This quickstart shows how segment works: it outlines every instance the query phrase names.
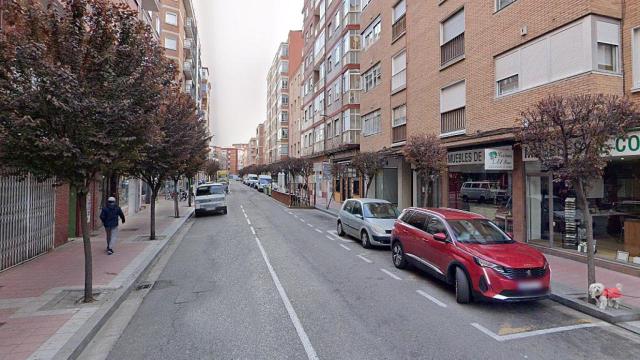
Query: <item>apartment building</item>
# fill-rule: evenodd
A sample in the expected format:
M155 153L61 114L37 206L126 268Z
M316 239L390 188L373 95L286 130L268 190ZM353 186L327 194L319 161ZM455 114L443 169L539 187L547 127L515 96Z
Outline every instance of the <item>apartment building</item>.
M353 196L360 196L362 192L361 180L353 169L335 179L330 176L330 162L344 164L349 164L352 157L359 149L361 126L359 97L361 88L359 55L361 48L361 41L359 20L361 8L360 0L305 0L303 11L303 29L304 35L303 68L301 143L302 147L301 156L309 158L314 162L316 196L326 198L333 195L336 201Z
M303 72L303 67L298 65L298 69L294 72L293 76L290 80L289 89L290 106L289 125L289 157L299 158L301 155L301 138L302 112L302 100Z
M289 83L300 64L301 60L302 35L302 31L290 31L286 42L281 43L274 57L267 79L267 105L266 142L267 146L266 159L267 163L273 163L287 158L289 154L289 122L291 107L289 96Z
M246 167L250 166L254 166L258 164L258 158L257 160L258 152L258 146L257 139L256 137L252 137L249 141L247 146L247 150L245 154L245 157L244 164Z
M201 117L206 120L207 128L211 131L211 118L210 106L211 84L209 80L209 67L202 67L200 70L200 102L199 109Z
M257 165L263 165L268 164L268 160L267 153L268 146L266 142L266 123L269 122L265 120L264 122L259 124L256 129L257 145Z

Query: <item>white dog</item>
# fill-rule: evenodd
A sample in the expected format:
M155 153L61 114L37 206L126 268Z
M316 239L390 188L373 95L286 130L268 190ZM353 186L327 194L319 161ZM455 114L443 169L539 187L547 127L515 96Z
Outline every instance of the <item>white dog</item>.
M601 310L605 310L608 307L612 307L618 309L621 302L622 292L622 285L617 283L615 288L605 288L602 283L594 283L589 286L589 296L596 300L596 304Z

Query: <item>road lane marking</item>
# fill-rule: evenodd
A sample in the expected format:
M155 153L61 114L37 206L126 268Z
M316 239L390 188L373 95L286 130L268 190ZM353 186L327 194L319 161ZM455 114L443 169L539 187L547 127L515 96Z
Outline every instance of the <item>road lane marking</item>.
M597 322L595 323L591 323L581 324L551 328L531 331L511 334L507 335L499 335L490 330L483 326L477 323L471 323L472 326L499 342L507 341L548 334L561 332L575 330L584 328L601 327L610 326L611 324L603 322Z
M361 255L357 255L357 257L368 263L373 263L373 261Z
M273 281L284 304L290 318L303 345L306 353L309 360L317 360L318 357L311 343L309 338L302 325L279 279L269 260L267 253L263 247L259 238L255 237L256 242L269 271Z
M315 231L319 233L322 233L322 230L316 228Z
M301 218L298 219L302 222L305 222L305 220Z
M311 225L313 224L307 223L307 227L308 226L312 228L315 226Z
M287 211L288 214L293 215L293 213L289 211Z
M243 212L245 218L248 218L248 215L247 214Z
M251 225L251 222L249 218L246 218L247 223L250 225Z
M420 295L424 297L441 307L447 308L446 307L448 306L446 304L432 296L421 290L417 290L416 292Z
M256 232L253 226L250 226L251 232L252 230L253 235L256 235Z
M402 280L401 278L389 271L385 269L381 268L380 270L384 273L391 277L392 278L398 280Z
M327 235L326 238L332 241L336 241L336 239Z
M342 244L339 244L339 246L340 246L348 251L350 251L352 250L348 247Z

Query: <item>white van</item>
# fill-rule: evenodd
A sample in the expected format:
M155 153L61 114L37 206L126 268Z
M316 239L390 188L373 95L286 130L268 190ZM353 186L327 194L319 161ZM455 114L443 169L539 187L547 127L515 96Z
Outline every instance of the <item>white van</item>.
M227 204L225 188L225 184L219 183L207 183L197 187L195 198L195 216L209 212L222 212L223 214L227 214Z
M270 175L260 175L258 178L257 186L257 190L260 192L264 192L264 187L269 186L271 185L272 181L272 179Z

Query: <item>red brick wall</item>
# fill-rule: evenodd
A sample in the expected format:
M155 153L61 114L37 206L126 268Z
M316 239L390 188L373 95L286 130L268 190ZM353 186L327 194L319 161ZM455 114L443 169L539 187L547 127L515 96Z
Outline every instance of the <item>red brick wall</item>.
M54 247L57 247L67 242L68 238L69 209L69 185L64 185L56 188L55 193L55 224Z

